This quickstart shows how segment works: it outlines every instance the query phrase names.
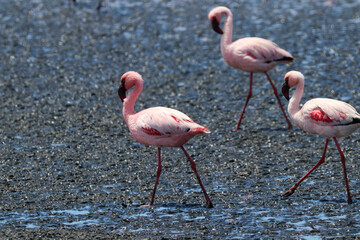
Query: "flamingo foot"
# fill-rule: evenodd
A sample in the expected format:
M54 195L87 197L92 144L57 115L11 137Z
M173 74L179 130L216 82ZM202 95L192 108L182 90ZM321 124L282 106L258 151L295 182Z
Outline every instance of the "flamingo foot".
M206 203L206 207L209 208L213 208L214 207L211 201L210 201Z
M292 195L295 191L295 188L290 188L290 189L286 191L283 195L284 197L288 197Z
M238 131L240 127L243 114L244 110L243 111L237 124L235 128L231 130L234 131L232 132Z
M150 207L154 205L152 204L148 204L144 205L141 205L141 207Z

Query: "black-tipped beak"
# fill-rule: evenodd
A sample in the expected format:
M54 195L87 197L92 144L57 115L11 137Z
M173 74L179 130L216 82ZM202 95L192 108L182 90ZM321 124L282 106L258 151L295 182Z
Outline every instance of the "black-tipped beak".
M212 27L214 31L220 34L223 34L223 32L219 25L220 25L217 19L215 18L217 17L214 17L211 22L212 22Z
M127 91L123 82L122 82L120 86L119 85L118 94L122 102L124 102L124 100L126 97L126 91Z
M285 80L285 81L282 86L282 92L284 96L288 101L289 99L289 89L290 89L288 84L288 80Z

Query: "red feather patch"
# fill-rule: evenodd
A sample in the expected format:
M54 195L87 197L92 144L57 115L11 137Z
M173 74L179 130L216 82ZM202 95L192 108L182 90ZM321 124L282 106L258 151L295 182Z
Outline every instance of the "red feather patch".
M310 113L311 119L316 120L314 121L319 121L329 123L330 123L334 121L327 116L329 115L326 115L321 109L318 109L314 110Z
M180 123L180 120L175 117L176 116L171 115L171 116L176 122Z
M341 112L340 111L339 115L344 121L346 118L346 114L345 114Z
M250 52L248 52L247 55L248 56L254 59L258 59Z
M183 121L191 123L194 123L194 121L190 119L183 119Z
M143 132L149 135L158 136L163 135L162 133L155 129L145 125L145 127L142 127Z

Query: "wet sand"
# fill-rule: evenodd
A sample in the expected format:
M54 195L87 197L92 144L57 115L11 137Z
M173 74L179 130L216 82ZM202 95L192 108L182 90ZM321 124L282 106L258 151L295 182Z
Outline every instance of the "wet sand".
M305 181L291 197L284 199L280 195L290 187L320 159L325 138L308 134L296 127L290 132L264 74L254 74L253 95L239 131L232 132L244 103L248 89L249 74L229 67L223 60L220 53L220 36L213 31L206 15L219 1L124 1L106 0L100 12L96 12L97 1L79 0L76 6L67 7L67 1L1 1L0 11L0 71L1 122L0 130L0 238L31 239L67 238L82 239L126 239L192 238L203 239L287 239L360 238L360 220L359 131L339 141L346 158L353 204L348 206L341 164L335 144L329 144L326 162ZM359 28L360 1L338 2L329 6L323 1L304 1L297 3L286 1L242 1L221 1L232 10L234 17L234 39L247 36L256 36L270 39L293 54L295 63L278 66L269 73L279 91L286 71L295 70L302 71L306 78L304 101L316 97L329 97L346 101L360 111ZM195 137L185 147L196 162L199 173L214 205L213 209L205 208L202 192L185 157L180 149L163 149L163 167L154 207L144 208L139 205L149 203L156 174L157 160L157 148L138 144L131 138L121 113L122 105L117 93L121 75L130 69L141 73L145 81L144 89L136 104L136 110L159 105L174 108L186 113L195 121L208 127L213 133ZM282 97L283 105L287 106L286 100Z

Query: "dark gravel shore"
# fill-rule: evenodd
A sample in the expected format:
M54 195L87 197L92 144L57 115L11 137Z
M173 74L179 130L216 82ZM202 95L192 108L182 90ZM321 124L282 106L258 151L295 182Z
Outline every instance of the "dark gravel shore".
M303 102L315 97L330 97L348 102L360 111L360 39L360 2L315 0L293 1L280 0L268 1L201 1L153 0L147 1L105 0L101 11L96 11L97 0L79 0L69 7L66 1L47 1L43 0L13 1L0 0L0 111L0 239L7 239L240 239L360 239L360 150L360 131L339 141L347 159L348 176L354 204L348 206L340 158L333 141L329 144L326 162L305 181L291 197L285 199L280 196L320 159L325 138L308 134L296 127L290 132L264 74L254 74L253 95L239 131L233 132L247 94L249 74L228 66L220 55L220 36L213 31L207 18L208 12L217 5L224 5L232 10L234 17L234 39L247 36L256 36L270 39L293 54L295 62L289 65L279 65L269 73L279 91L286 71L301 70L306 79ZM181 149L163 149L163 167L154 207L144 208L139 205L149 203L155 178L157 165L157 148L136 143L131 137L121 113L122 105L117 93L121 75L130 69L139 72L145 80L144 89L136 104L137 110L159 105L177 109L187 114L195 121L208 127L212 133L195 137L185 147L197 163L199 173L214 205L213 209L204 208L203 194ZM287 101L281 96L282 103L287 107Z

